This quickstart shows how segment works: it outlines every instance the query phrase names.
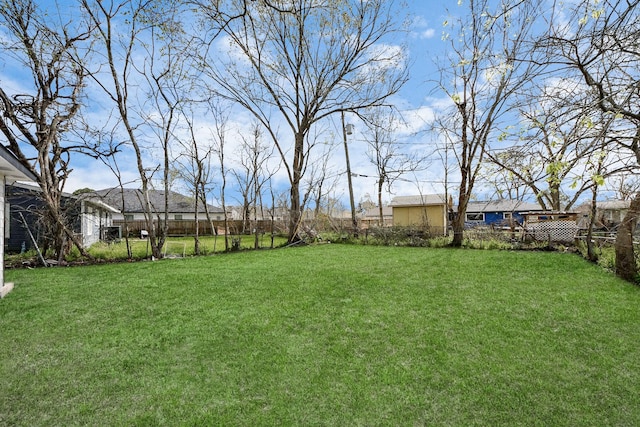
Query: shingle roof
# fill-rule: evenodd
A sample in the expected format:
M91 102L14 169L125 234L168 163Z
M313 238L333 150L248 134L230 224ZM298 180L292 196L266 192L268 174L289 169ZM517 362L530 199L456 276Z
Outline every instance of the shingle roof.
M537 204L515 200L498 200L494 201L470 202L467 206L466 213L497 212L519 212L540 211L543 209Z
M439 205L446 204L445 196L441 194L431 194L427 195L401 196L397 196L392 199L390 206L418 206Z
M63 199L71 200L75 202L81 201L98 207L104 209L113 213L120 212L117 208L110 204L103 198L96 195L95 192L87 192L79 194L75 194L64 192L61 193ZM16 188L24 190L32 194L38 194L42 193L41 186L29 183L14 182L10 184L7 184L7 188Z
M378 207L374 207L369 209L368 209L364 212L363 217L363 218L368 219L372 218L377 219L379 216L379 209ZM383 216L390 217L392 217L393 213L392 208L391 206L383 206Z
M606 201L601 201L597 202L597 208L604 210L622 210L630 208L630 200L610 200Z
M103 199L107 203L118 208L124 213L139 213L144 212L143 205L143 195L140 189L119 188L118 187L95 191L96 195ZM171 191L168 194L168 213L194 213L194 198ZM162 190L150 190L149 195L151 204L155 212L164 212L165 208L165 192ZM222 208L207 204L210 213L223 213ZM204 213L205 209L200 202L198 209L200 213ZM123 204L122 193L124 196L124 206Z

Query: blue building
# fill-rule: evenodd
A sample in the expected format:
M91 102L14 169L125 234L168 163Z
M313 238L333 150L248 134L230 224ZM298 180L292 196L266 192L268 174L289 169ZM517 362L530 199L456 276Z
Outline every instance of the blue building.
M498 200L496 201L469 202L466 211L465 223L467 227L482 226L508 226L514 223L523 224L523 212L542 211L542 208L537 204L530 203L516 200Z

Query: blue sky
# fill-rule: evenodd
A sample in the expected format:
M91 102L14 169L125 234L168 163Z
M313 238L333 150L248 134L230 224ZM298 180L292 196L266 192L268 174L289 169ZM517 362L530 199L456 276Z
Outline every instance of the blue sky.
M434 91L434 80L438 79L437 69L433 66L437 56L441 54L445 43L441 40L442 24L446 17L445 5L449 3L454 10L457 6L457 2L425 1L410 1L403 13L407 13L410 21L409 31L405 33L394 42L407 46L407 56L410 63L410 79L398 94L393 97L392 101L403 113L408 126L396 136L403 147L421 151L432 150L434 135L424 131L433 113L434 105L438 105L437 97L442 96ZM347 115L347 121L353 123L355 128L354 134L349 136L350 155L353 174L358 175L353 178L354 191L356 202L363 199L369 194L374 201L376 197L375 170L365 154L366 146L361 133L364 126L358 119ZM86 158L76 158L74 162L74 170L65 188L69 192L86 187L98 189L117 184L116 180L111 176L111 172L100 162ZM443 193L442 167L434 163L427 171L420 172L417 176L407 176L393 185L392 193L385 192L384 200L389 201L393 196L422 193ZM332 150L331 155L335 157L333 173L339 177L331 195L343 201L344 206L348 206L344 155L339 146ZM134 181L137 176L133 157L130 162L122 162L120 166L124 169L125 181ZM328 131L326 138L340 138L339 120L337 116L334 121L325 127ZM288 183L282 174L277 181L282 188ZM227 196L228 202L235 203L236 198L232 194ZM250 116L245 116L239 122L249 123ZM129 185L135 187L137 183L133 182ZM0 68L0 79L3 72ZM245 113L239 112L240 117Z
M405 46L410 69L409 82L390 100L402 113L406 124L394 135L401 148L423 155L432 153L441 136L429 131L429 122L434 116L449 104L449 100L436 88L439 75L436 63L445 52L446 44L442 39L443 22L449 19L448 12L455 12L460 7L457 1L407 0L406 9L399 9L399 13L407 14L410 24L407 31L396 39L385 42ZM347 115L347 121L355 126L355 131L349 138L351 169L354 174L353 183L356 203L368 197L376 201L375 168L367 158L363 132L364 126L355 116ZM431 155L423 170L407 175L393 184L391 192L385 191L383 199L386 203L397 195L444 193L444 167L439 155ZM99 161L79 156L72 160L73 171L64 190L69 192L86 187L97 189L115 186L117 181L109 169ZM336 143L327 155L331 156L331 175L337 178L330 196L341 200L344 207L348 207L348 193L339 117L323 125L324 133L321 137ZM20 86L19 71L6 59L0 58L0 83L3 87ZM251 118L245 111L236 110L232 118L233 139L238 140L240 134L247 131ZM118 161L128 187L138 187L134 156ZM109 104L94 87L90 92L91 108L87 115L98 122L105 114L99 106ZM286 189L288 182L282 170L274 178L275 185L280 189ZM231 191L227 195L227 203L236 205L240 199ZM201 120L199 130L203 135L209 133L206 117ZM449 177L451 193L455 191L456 175L454 171ZM43 0L41 6L55 4ZM220 200L214 196L211 201L215 204ZM178 191L185 192L183 188L177 187ZM480 194L481 199L487 195Z

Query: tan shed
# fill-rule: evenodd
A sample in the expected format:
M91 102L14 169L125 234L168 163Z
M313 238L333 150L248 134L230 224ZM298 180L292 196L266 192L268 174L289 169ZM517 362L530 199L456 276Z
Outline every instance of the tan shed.
M444 195L435 195L399 196L393 199L391 203L393 220L393 226L415 227L428 228L432 234L436 234L445 235L447 228L447 203Z

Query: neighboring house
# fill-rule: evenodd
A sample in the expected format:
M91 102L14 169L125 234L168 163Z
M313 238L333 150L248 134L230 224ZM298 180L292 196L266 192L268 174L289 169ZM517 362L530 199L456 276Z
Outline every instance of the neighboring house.
M128 221L145 221L144 197L141 190L125 188L123 189L117 187L95 191L95 195L110 205L116 207L121 213L113 216L115 221L121 221L125 219ZM168 202L168 219L180 221L185 220L194 221L196 218L194 198L172 191L170 191L167 198ZM154 214L163 217L165 210L165 192L162 190L150 190L149 195L150 201ZM224 219L224 212L221 208L210 205L207 205L212 220L219 221ZM202 203L199 203L197 216L198 220L207 220L206 212Z
M594 226L597 229L615 230L622 222L630 207L630 200L610 200L606 201L598 201L596 204L596 220ZM591 203L588 202L581 205L577 210L584 215L581 224L582 228L587 228L588 226L591 209Z
M514 200L499 200L495 201L469 202L467 206L465 218L465 225L469 227L482 225L497 226L508 226L516 224L522 224L524 219L522 213L525 212L542 211L542 208L537 204Z
M122 214L118 209L93 196L92 193L76 196L81 205L81 228L83 246L88 247L101 240L106 241L111 241L122 236L119 228L114 234L114 229L119 227L114 227L113 220L114 216Z
M607 201L601 201L596 203L597 213L597 219L605 226L617 226L622 222L630 207L631 200L611 200Z
M433 234L445 235L447 227L447 205L445 195L433 195L399 196L394 198L390 204L392 210L393 226L424 227L429 229Z
M149 226L145 217L144 200L141 189L116 188L98 190L93 193L102 200L118 209L121 213L114 215L114 225L121 227L122 233L131 236L139 236L143 237L147 235ZM169 235L194 235L196 230L196 219L197 217L199 234L211 234L219 232L218 225L213 226L207 219L207 213L202 203L198 203L198 213L195 212L195 199L176 192L170 191L167 195L167 226ZM165 192L161 190L149 190L149 197L155 227L158 221L165 221ZM220 208L207 204L210 220L220 222L224 220L224 211Z
M365 211L361 217L361 222L367 227L380 227L380 212L379 207L375 206L365 210ZM383 226L389 226L393 225L393 208L390 206L383 206L382 210L383 222Z
M0 223L4 225L6 221L5 214L7 209L5 189L7 184L10 184L18 180L23 181L36 181L37 177L32 174L28 169L21 164L18 160L10 151L0 144L0 205ZM5 244L0 245L0 281L0 299L13 289L13 283L4 283L4 258ZM5 227L0 227L0 233L3 243L6 241L6 231Z
M39 244L46 236L46 224L42 224L42 214L46 208L41 196L42 190L36 186L18 183L6 186L6 197L9 208L9 215L5 224L6 237L5 244L7 251L19 252L33 248L29 231ZM70 220L72 230L81 237L83 247L88 247L102 239L106 229L112 225L113 215L120 213L116 209L100 200L86 194L78 196L63 192L61 207Z

